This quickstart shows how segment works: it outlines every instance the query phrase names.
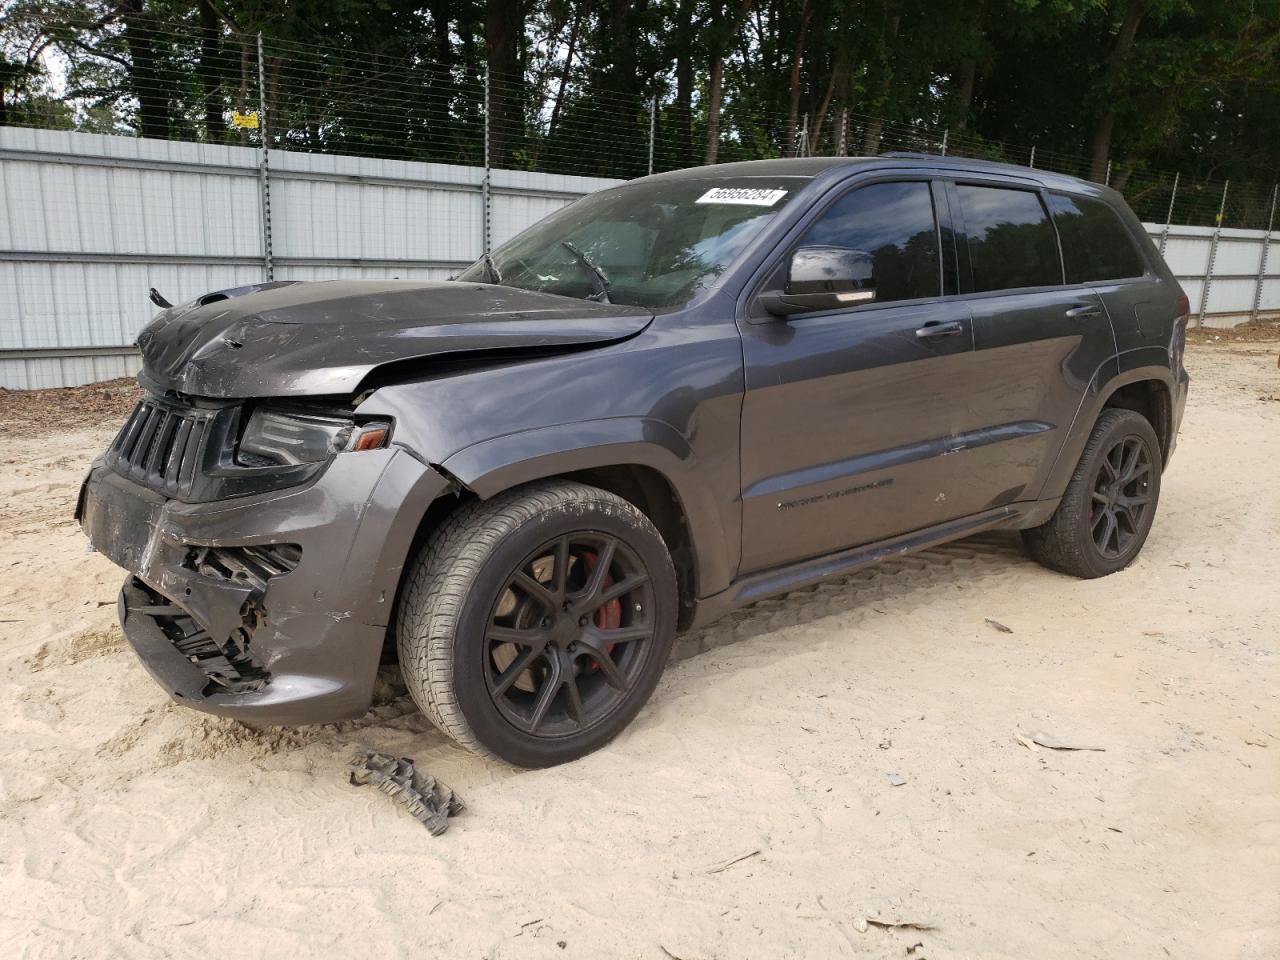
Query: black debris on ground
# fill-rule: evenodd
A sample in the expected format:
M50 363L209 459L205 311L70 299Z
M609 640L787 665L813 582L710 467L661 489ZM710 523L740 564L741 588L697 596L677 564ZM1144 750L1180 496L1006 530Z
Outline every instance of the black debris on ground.
M461 812L464 807L462 800L432 776L416 771L412 760L371 751L365 751L356 755L350 763L350 784L358 786L371 784L403 805L411 815L425 826L434 837L448 830L448 818Z

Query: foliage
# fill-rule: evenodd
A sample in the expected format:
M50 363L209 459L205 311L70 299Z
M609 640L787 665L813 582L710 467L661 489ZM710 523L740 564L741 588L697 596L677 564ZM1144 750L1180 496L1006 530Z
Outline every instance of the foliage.
M951 150L1028 163L1030 146L1068 171L1135 184L1150 170L1177 169L1191 181L1280 179L1280 0L884 0L376 0L6 0L0 4L0 122L232 143L256 143L258 134L231 126L231 113L265 106L271 142L287 148L422 160L481 162L485 69L489 67L493 163L574 173L634 176L647 170L651 102L656 102L656 168L767 156L937 147L946 128ZM263 35L265 90L258 90L257 34Z

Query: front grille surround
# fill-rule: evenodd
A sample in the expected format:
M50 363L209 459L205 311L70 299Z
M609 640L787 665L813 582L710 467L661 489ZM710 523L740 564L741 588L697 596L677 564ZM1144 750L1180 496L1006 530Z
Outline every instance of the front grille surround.
M167 403L150 396L139 402L106 454L108 466L118 474L171 497L183 499L189 497L202 470L208 446L220 418L225 419L228 408L203 409Z
M149 393L141 400L108 449L104 459L108 470L172 499L188 503L201 503L268 492L300 485L321 474L328 462L286 465L237 462L236 447L242 423L247 422L251 401L189 401Z

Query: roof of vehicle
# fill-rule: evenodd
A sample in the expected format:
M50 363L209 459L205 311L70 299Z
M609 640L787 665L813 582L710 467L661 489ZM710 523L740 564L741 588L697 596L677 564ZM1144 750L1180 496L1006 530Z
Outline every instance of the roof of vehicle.
M784 176L813 177L833 167L861 165L879 158L872 157L808 157L804 158L784 158L733 162L684 168L658 174L655 178L668 179L677 179L755 177L763 176L772 177Z
M903 167L948 168L1006 174L1068 189L1088 188L1088 192L1106 192L1106 187L1082 179L1041 169L987 160L920 153L891 152L872 156L785 158L735 162L679 169L655 175L660 179L736 178L789 176L812 178L835 168L865 167L873 165Z

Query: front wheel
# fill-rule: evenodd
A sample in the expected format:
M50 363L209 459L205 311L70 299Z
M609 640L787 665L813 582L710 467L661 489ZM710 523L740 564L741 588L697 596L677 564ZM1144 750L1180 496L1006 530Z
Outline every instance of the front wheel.
M1081 578L1095 578L1114 573L1129 565L1140 552L1152 526L1159 496L1162 464L1159 442L1150 423L1138 413L1123 409L1107 409L1100 415L1064 495L1054 515L1044 525L1023 532L1023 541L1029 555L1046 567Z
M675 572L661 535L638 508L611 493L578 483L554 481L535 484L460 508L428 539L411 572L396 625L400 665L411 694L435 725L465 748L525 767L542 767L570 761L600 747L619 733L645 704L664 668L674 638L678 597Z

